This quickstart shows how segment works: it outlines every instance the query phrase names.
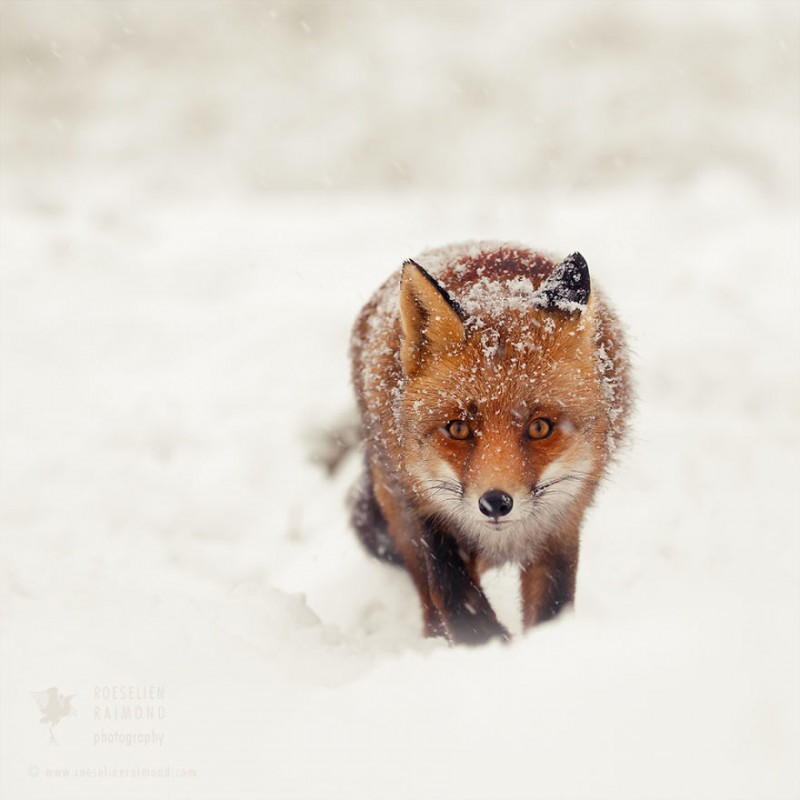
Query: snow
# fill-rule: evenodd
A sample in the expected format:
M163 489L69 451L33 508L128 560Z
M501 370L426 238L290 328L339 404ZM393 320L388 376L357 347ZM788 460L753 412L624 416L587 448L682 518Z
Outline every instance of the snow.
M697 3L689 19L682 4L516 4L503 7L401 4L53 4L2 4L0 243L0 609L0 793L5 798L306 798L789 799L800 794L800 565L797 484L800 431L798 73L798 8L795 4ZM488 575L488 594L515 641L469 650L422 639L416 595L403 572L367 558L349 528L344 499L361 466L353 455L332 478L311 459L312 444L351 407L347 342L356 312L393 270L425 248L468 239L512 240L557 253L582 252L630 333L639 398L633 436L586 520L575 612L520 636L514 573L503 569ZM32 694L56 686L78 712L57 722L52 746ZM128 701L104 699L105 686L163 690L163 699L138 703L153 719L123 720Z

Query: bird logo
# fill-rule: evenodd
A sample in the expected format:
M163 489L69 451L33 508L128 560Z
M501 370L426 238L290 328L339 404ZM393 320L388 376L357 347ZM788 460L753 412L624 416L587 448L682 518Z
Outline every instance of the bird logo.
M76 694L65 695L60 693L57 687L51 687L45 690L30 692L42 715L40 723L49 725L49 744L58 744L53 732L53 727L66 717L77 715L77 710L70 704Z

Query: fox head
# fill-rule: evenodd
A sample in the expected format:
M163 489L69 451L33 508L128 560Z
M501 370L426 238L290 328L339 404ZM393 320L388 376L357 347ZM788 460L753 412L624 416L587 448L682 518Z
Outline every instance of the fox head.
M401 364L405 382L399 410L404 438L404 469L412 484L413 501L421 513L450 522L455 535L465 537L488 562L523 561L533 554L542 530L578 523L583 509L591 498L605 458L602 384L599 377L588 266L577 252L555 267L537 287L518 278L485 285L460 286L461 296L455 297L414 261L405 262L400 282Z

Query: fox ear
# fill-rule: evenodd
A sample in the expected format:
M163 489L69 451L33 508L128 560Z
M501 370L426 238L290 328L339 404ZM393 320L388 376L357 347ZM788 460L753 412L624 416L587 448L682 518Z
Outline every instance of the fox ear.
M408 259L403 266L400 290L400 310L403 338L401 348L401 361L405 374L411 375L418 370L429 353L442 353L454 350L466 341L462 312L442 286L414 261Z
M577 311L583 311L588 303L590 292L590 277L587 263L579 252L575 252L565 258L562 262L541 285L538 292L540 297L538 305L548 310Z

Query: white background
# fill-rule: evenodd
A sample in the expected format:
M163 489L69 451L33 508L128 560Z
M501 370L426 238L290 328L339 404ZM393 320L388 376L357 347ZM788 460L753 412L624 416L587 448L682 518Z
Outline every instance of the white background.
M0 3L0 445L0 761L3 798L525 798L593 800L771 800L800 794L800 564L798 518L800 203L800 6L795 3L470 3L60 2ZM348 529L344 498L359 466L354 456L331 481L309 459L317 441L352 406L347 359L349 328L360 306L390 271L425 247L472 238L508 238L557 252L581 251L624 319L633 345L639 402L632 440L587 520L575 613L501 646L462 650L421 638L418 602L405 574L367 558ZM104 722L95 718L94 686L163 686L164 721ZM58 722L53 746L30 693L52 687L73 695L78 714ZM488 588L501 617L518 631L514 572L490 574ZM94 744L99 732L164 734L162 744ZM81 769L171 769L170 778L87 777Z

